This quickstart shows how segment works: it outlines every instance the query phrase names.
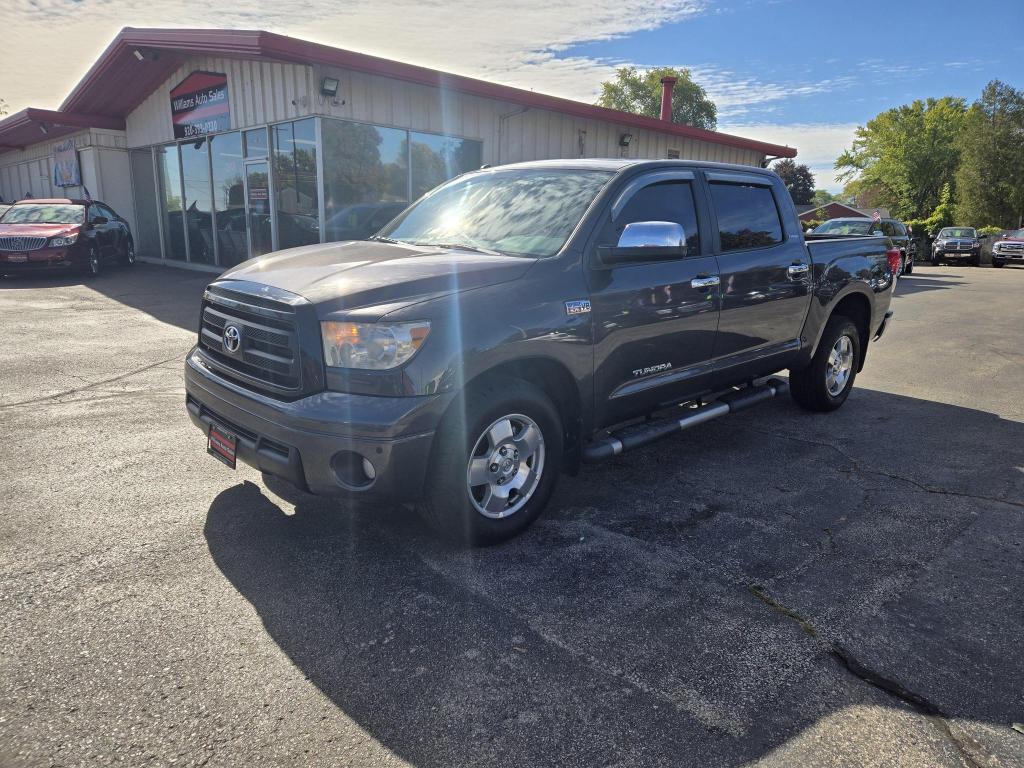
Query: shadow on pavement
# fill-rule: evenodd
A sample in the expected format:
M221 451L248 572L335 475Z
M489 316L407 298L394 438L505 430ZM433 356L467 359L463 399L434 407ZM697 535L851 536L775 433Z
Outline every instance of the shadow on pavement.
M959 275L943 274L919 274L916 268L914 274L901 276L898 281L895 293L896 297L937 290L944 290L965 284Z
M439 543L404 509L367 508L353 511L326 499L292 493L293 514L253 483L222 491L209 508L204 534L216 566L255 609L275 643L337 707L398 756L416 765L722 765L761 758L850 705L880 705L907 712L907 702L853 676L827 649L838 642L868 671L903 687L969 732L975 752L994 754L1020 746L1009 724L1024 719L1019 639L1024 631L1024 474L1018 469L1024 426L981 411L857 389L844 409L827 417L809 415L784 402L710 425L566 478L539 524L515 541L485 550L461 551ZM924 456L921 466L897 470L896 456Z
M189 331L197 331L199 311L203 290L217 275L211 273L139 262L131 267L109 266L95 278L85 278L68 274L7 276L0 280L0 290L55 289L83 286L127 306L150 315L156 319Z

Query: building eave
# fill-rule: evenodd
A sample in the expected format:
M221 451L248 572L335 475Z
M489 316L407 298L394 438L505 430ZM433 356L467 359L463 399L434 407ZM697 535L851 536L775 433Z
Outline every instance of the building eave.
M797 149L680 124L676 124L558 97L342 49L259 30L147 29L125 28L114 39L64 101L61 110L107 114L123 118L179 67L189 56L198 55L274 61L335 67L517 104L525 107L555 111L577 117L613 123L628 128L641 128L673 136L753 151L767 156L796 157Z

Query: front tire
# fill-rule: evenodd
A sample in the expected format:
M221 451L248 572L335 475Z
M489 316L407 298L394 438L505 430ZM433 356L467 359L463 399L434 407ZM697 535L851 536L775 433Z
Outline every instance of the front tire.
M474 386L450 408L438 432L420 512L428 523L444 537L464 544L479 545L494 544L515 536L529 526L544 509L555 487L561 467L563 445L561 421L556 407L544 392L529 382L515 378L490 381Z
M941 262L941 255L937 253L933 252L931 259L932 266L940 266Z
M136 258L134 244L132 240L128 239L126 244L124 253L122 257L122 264L125 266L131 266L135 264Z
M817 349L809 364L802 368L790 372L790 389L792 397L801 407L814 412L831 412L842 406L852 389L861 357L861 343L857 326L847 317L839 315L831 317L826 325Z
M1006 262L1002 261L995 261L994 259L993 263L993 267L1000 268L1004 267Z
M86 278L94 278L98 277L101 271L101 263L98 251L94 246L90 246L87 255L85 264L82 269L83 273Z
M904 274L909 275L913 275L914 264L914 260L912 255L906 263Z

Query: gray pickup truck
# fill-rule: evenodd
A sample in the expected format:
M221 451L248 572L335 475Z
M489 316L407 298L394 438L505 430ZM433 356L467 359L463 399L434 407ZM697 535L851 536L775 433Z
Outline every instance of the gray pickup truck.
M267 255L234 267L208 286L202 303L198 343L186 358L185 375L188 415L205 434L209 453L234 468L237 459L313 493L413 504L444 534L476 544L503 540L525 529L545 507L560 474L790 391L800 406L825 413L844 403L872 342L885 331L900 255L883 237L805 237L785 186L772 172L755 168L683 161L568 160L511 165L465 174L430 192L369 240L312 245ZM789 382L770 376L788 368Z

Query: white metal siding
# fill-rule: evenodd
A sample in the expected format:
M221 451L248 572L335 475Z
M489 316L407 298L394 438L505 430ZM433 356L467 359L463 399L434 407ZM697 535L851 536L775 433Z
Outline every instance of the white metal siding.
M180 68L127 117L128 143L132 148L173 141L169 91L190 73L199 70L221 72L227 75L232 127L238 129L303 117L315 114L429 132L447 134L484 141L484 163L497 164L538 159L589 157L620 157L619 136L625 132L634 136L625 156L633 158L666 158L670 148L679 150L681 158L758 165L764 157L756 152L603 121L576 118L554 111L524 108L514 103L487 99L371 74L326 67L196 56ZM325 74L339 79L337 104L319 95L319 82ZM585 131L583 151L579 149L580 131Z
M54 139L49 138L18 151L11 151L0 154L0 196L9 201L23 197L29 192L35 197L65 197L70 194L77 195L81 193L80 186L67 189L54 186L52 182L53 151L56 144L71 138L80 154L89 147L112 148L124 148L126 144L125 132L93 129ZM99 193L91 189L94 195ZM84 172L84 159L82 163Z

